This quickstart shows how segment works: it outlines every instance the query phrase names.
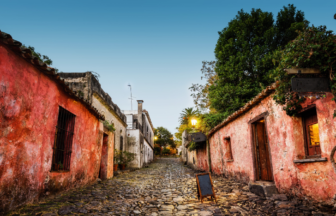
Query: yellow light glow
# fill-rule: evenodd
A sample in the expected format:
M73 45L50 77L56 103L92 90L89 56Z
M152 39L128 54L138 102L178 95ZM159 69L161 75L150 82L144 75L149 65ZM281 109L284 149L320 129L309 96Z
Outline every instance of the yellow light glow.
M154 139L157 140L157 137L155 135Z
M195 119L193 119L191 120L192 126L195 126L197 122L197 120Z
M310 141L312 142L310 142L312 146L319 145L320 145L319 132L319 130L318 123L311 125L309 125L309 129Z

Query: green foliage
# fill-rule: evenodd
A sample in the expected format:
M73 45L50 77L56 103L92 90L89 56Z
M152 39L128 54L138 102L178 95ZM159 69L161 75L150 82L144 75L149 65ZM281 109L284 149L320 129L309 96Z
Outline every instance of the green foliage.
M120 151L116 149L114 151L114 164L120 164L120 161L121 151Z
M335 80L336 46L336 37L332 33L332 31L328 31L325 26L316 27L312 26L304 31L300 32L297 38L289 43L284 50L273 53L273 63L278 66L272 71L272 75L278 82L274 99L276 103L284 106L284 109L289 116L295 116L302 108L300 104L304 101L304 98L300 98L297 93L292 92L291 87L291 79L294 77L311 77L322 76L329 77L331 81L331 86L332 92L335 96L336 89ZM318 68L322 73L318 75L288 75L283 69L286 68Z
M221 116L228 116L246 104L250 100L263 90L267 86L274 82L269 72L275 67L269 54L282 47L297 36L295 30L304 28L308 23L304 18L303 12L297 11L293 5L290 5L279 12L277 17L277 21L274 22L272 13L264 12L259 9L252 9L251 13L247 13L242 10L238 12L236 18L229 22L228 27L224 28L219 34L219 38L215 50L215 55L217 60L215 70L218 76L218 80L214 84L209 87L209 94L210 106L219 112L224 114ZM214 120L214 118L205 118L205 120ZM209 122L208 125L213 125Z
M214 84L214 83L218 78L217 73L216 75L215 68L216 62L214 61L203 61L201 70L202 74L201 79L206 79L206 84L202 85L203 84L191 84L193 85L189 88L192 92L191 96L193 97L194 103L199 110L204 111L209 108L210 108L210 102L208 96L209 91L209 87Z
M120 151L119 154L119 163L122 164L128 165L131 162L135 159L136 154L134 153L129 152L125 151Z
M115 131L114 124L112 123L110 124L106 119L103 123L104 126L111 132Z
M159 127L154 130L154 134L157 138L158 139L154 142L162 147L169 145L170 146L174 146L175 144L173 138L173 136L169 130L163 127Z
M163 155L167 155L170 154L170 150L165 147L164 149L163 147L162 153Z
M155 146L154 149L154 153L155 155L159 155L161 151L161 148L157 146Z
M180 124L189 124L191 119L194 117L197 117L199 115L199 111L197 110L193 110L195 109L191 107L189 108L185 108L180 115L179 122L180 120Z
M229 113L225 112L222 113L218 112L215 112L211 113L206 113L200 116L201 124L200 123L201 127L200 130L206 132L204 131L208 131L212 128L219 124L227 117L228 117Z
M195 150L200 147L199 143L198 143L191 141L188 147L188 151L191 151Z
M45 63L47 66L51 66L53 62L48 56L40 54L39 52L35 51L35 48L31 46L26 47L25 45L22 45L22 48L25 49L29 49L32 53L33 56L37 58L38 58L41 63ZM54 68L57 73L58 71L58 69L56 68Z

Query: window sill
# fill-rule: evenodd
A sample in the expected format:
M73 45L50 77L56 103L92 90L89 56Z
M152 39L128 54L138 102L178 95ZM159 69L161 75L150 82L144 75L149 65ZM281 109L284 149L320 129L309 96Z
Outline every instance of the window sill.
M231 159L230 160L226 160L226 162L233 162L235 160Z
M318 158L302 159L292 161L295 163L307 163L320 162L324 162L328 161L326 157L322 158Z
M56 173L67 173L71 171L67 170L60 170L56 171L53 170L49 172Z

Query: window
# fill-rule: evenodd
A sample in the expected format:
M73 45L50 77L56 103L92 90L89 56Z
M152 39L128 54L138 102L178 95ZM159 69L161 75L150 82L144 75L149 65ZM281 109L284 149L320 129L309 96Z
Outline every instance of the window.
M317 116L315 107L304 112L302 116L304 131L305 140L306 156L309 157L320 157L321 155L320 143L319 132L319 128Z
M230 137L228 137L224 139L224 143L226 151L225 156L225 157L227 160L228 161L232 161L233 159L233 157L231 147L231 142Z
M120 150L123 151L123 136L120 136Z
M59 112L57 124L56 129L55 140L53 150L53 156L52 171L64 170L69 171L70 169L70 165L71 153L74 131L75 119L75 115L68 111L62 107L59 107Z

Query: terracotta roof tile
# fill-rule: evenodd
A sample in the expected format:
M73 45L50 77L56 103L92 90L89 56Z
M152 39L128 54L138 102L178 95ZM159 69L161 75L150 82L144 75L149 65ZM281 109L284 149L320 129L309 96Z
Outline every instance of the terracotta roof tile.
M272 85L267 87L260 93L250 101L248 102L241 108L229 116L219 124L212 129L208 132L207 137L209 137L218 130L229 123L245 113L260 102L261 100L270 95L274 92L277 86L277 83L273 83Z

